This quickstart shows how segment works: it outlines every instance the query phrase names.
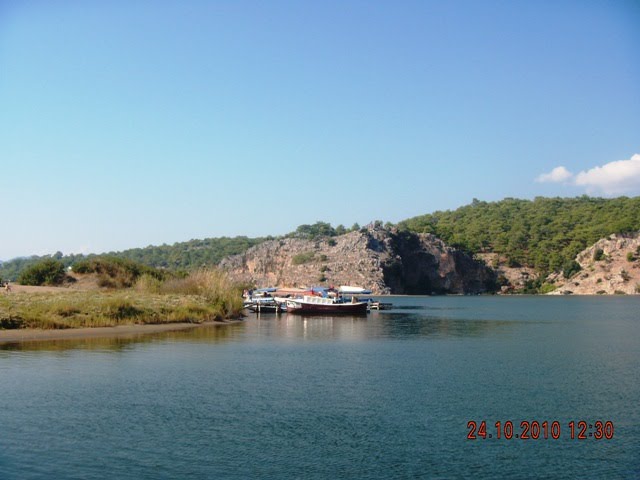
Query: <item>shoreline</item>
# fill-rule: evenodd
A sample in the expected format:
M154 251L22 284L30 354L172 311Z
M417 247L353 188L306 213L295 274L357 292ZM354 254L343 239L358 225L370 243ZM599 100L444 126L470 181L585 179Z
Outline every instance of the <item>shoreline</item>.
M18 329L0 330L0 344L39 341L64 340L92 338L133 336L151 334L192 329L203 326L220 326L236 324L241 320L232 320L230 321L209 321L201 323L175 323L153 324L140 324L122 325L111 327L91 327L60 329Z

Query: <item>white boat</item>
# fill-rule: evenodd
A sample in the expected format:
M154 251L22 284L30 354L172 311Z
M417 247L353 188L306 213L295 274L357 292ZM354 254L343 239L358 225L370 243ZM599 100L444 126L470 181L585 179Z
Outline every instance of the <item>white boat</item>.
M372 291L361 287L353 286L341 286L337 289L339 293L345 295L363 295L363 294L367 295L372 293Z
M282 303L277 301L277 299L268 297L255 297L251 298L244 302L243 307L253 312L260 313L280 313L286 310L286 306Z
M242 296L246 299L243 303L243 307L257 313L281 313L286 309L285 305L275 299L271 294L275 292L277 288L272 287L266 288L258 289L249 293L249 292Z
M349 314L353 315L358 314L367 314L368 302L353 301L351 302L341 302L334 299L314 296L305 296L301 299L287 299L286 304L287 313L302 314Z

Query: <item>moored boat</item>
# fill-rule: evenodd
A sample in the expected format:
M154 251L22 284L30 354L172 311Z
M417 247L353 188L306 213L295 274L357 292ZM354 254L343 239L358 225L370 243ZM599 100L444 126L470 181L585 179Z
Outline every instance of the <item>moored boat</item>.
M242 295L245 299L243 304L244 308L257 313L280 313L286 310L285 306L282 302L278 302L271 294L275 292L277 288L272 287L255 290L256 291L247 291Z
M291 299L287 299L286 304L287 313L302 314L330 314L334 315L345 314L355 315L367 313L368 302L353 301L351 302L340 302L333 299L313 296L304 296L303 298Z
M364 295L371 294L372 292L371 290L356 286L349 286L343 285L338 288L338 293L344 295Z
M282 303L273 298L269 299L260 299L256 298L251 300L244 303L244 307L253 312L258 313L280 313L286 311L286 306Z

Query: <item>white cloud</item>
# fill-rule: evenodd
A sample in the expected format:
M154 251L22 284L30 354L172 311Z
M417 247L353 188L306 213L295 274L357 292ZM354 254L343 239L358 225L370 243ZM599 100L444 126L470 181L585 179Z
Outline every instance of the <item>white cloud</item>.
M542 183L552 182L556 183L565 181L572 177L572 173L567 170L564 166L560 166L555 168L549 173L539 175L536 179L537 182Z
M539 175L535 180L540 183L560 183L560 182L586 188L588 194L620 195L630 193L640 193L640 154L635 154L630 159L615 161L580 172L575 176L563 166L556 167L551 172Z
M640 192L640 154L635 154L630 159L610 162L602 166L598 166L588 170L577 174L574 181L575 185L586 187L589 193L600 192L606 195L618 195L633 192Z

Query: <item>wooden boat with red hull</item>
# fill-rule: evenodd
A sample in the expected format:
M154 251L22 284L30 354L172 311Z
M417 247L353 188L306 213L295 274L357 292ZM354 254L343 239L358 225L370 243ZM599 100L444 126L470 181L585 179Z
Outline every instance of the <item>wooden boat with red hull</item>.
M338 315L342 314L355 315L365 315L367 311L368 302L337 302L331 298L327 298L311 296L305 296L301 299L287 299L286 304L286 309L288 313L299 314L323 314Z

